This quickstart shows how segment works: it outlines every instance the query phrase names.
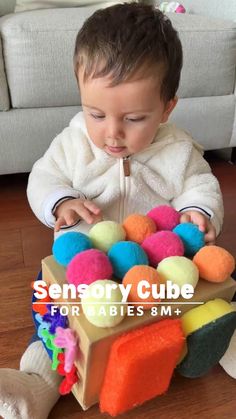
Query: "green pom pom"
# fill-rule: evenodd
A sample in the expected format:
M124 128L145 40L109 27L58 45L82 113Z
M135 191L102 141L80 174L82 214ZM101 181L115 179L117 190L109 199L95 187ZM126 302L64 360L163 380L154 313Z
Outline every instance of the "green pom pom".
M103 221L94 225L89 232L89 237L94 247L104 252L107 252L113 244L118 243L116 242L121 241L125 240L126 235L125 231L121 225L115 222L111 221Z
M113 327L120 323L123 319L127 312L126 303L120 304L122 300L122 294L119 288L117 283L111 280L98 280L89 285L84 296L81 301L82 303L82 308L85 316L89 322L98 327ZM116 286L116 289L112 288Z

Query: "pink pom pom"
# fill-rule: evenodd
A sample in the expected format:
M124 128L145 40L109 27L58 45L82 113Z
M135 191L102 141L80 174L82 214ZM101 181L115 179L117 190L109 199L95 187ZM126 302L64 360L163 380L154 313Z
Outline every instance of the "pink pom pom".
M175 13L185 13L186 11L186 10L183 5L180 4L177 8L176 7Z
M95 249L89 249L78 254L74 257L68 265L66 274L68 283L76 285L82 284L86 284L88 285L97 280L105 279L109 279L112 277L113 269L108 257L102 251Z
M181 240L178 235L170 231L160 231L148 237L142 242L142 247L147 254L151 265L156 267L159 262L164 259L170 256L184 256L184 246Z
M180 223L180 213L173 208L167 205L163 205L154 208L147 213L147 216L151 218L155 223L157 228L157 230L171 230L175 227Z

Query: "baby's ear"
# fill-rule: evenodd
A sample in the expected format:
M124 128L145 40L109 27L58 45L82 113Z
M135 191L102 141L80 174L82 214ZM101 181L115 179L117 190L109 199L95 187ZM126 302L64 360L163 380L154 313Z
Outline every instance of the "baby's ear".
M170 100L165 104L165 108L162 116L161 123L166 123L168 120L169 116L175 107L178 101L178 97L176 95L174 98Z

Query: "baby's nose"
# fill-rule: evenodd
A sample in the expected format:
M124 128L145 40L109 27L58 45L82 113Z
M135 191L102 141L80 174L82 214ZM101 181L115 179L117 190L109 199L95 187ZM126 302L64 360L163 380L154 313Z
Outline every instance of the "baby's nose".
M125 137L124 136L124 132L123 127L121 122L112 120L108 122L107 127L107 138L113 139L117 139Z

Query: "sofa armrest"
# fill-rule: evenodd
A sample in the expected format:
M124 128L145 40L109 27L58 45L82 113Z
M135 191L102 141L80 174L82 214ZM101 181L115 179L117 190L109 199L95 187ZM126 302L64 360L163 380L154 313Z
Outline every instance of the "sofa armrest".
M9 95L7 81L4 66L3 52L2 48L2 44L1 35L0 38L0 111L4 111L9 110L10 106L10 100Z

